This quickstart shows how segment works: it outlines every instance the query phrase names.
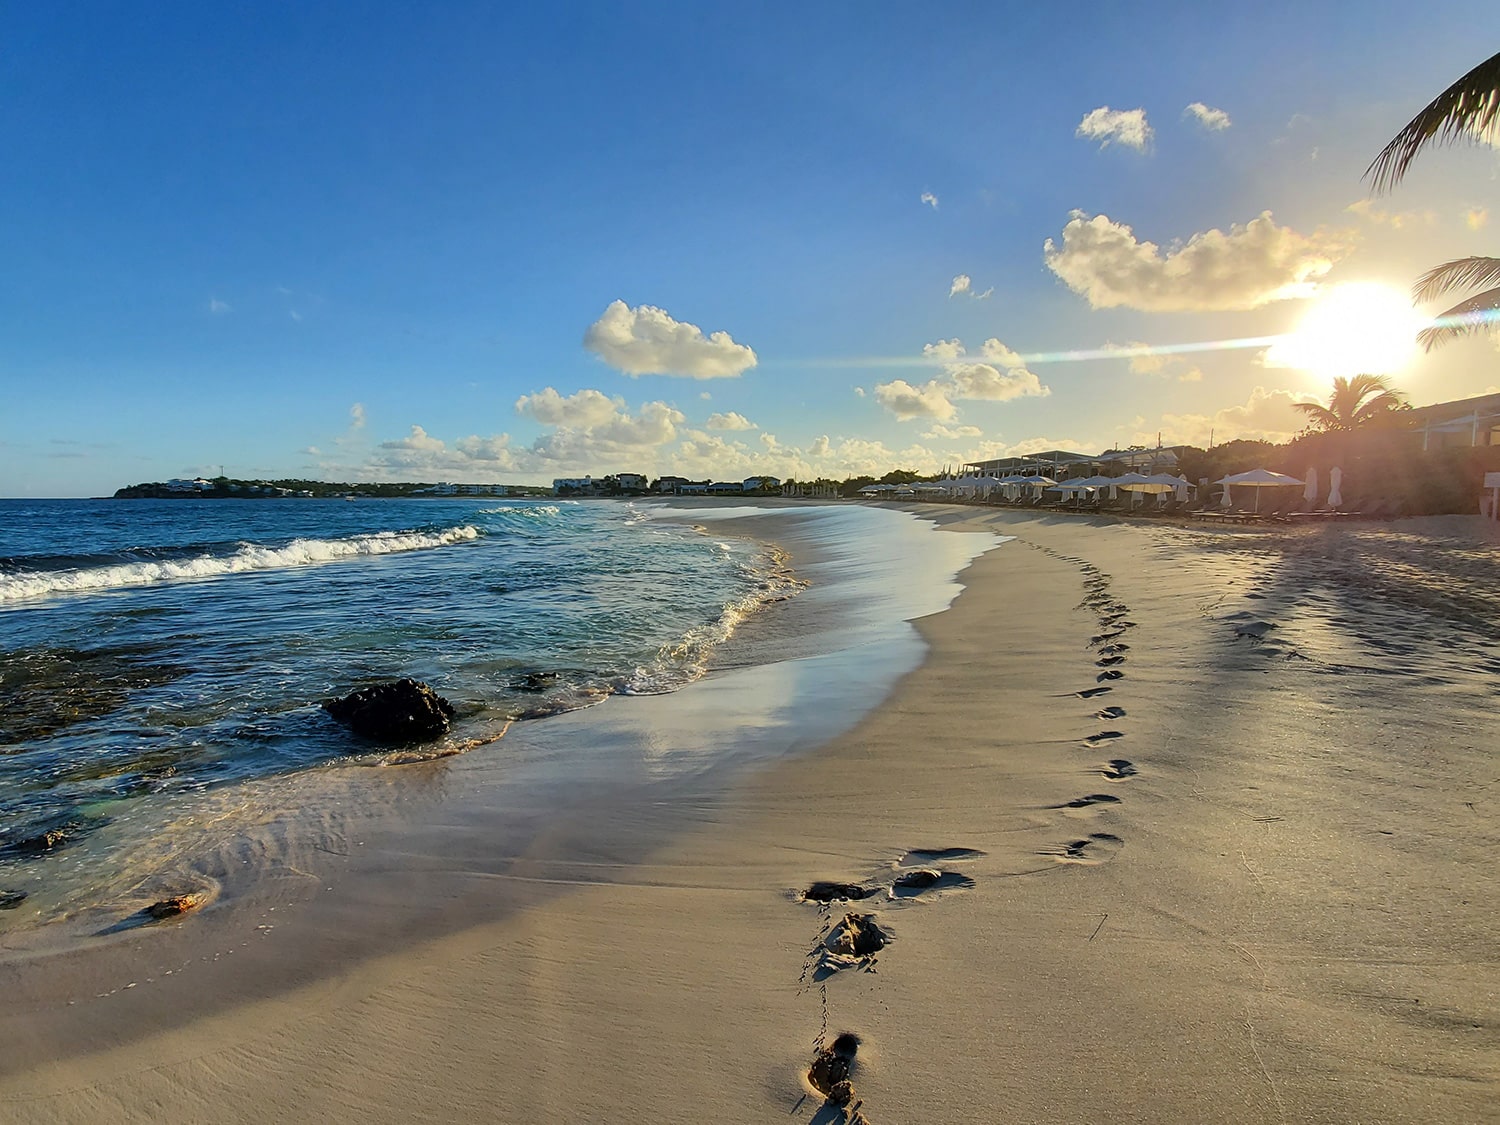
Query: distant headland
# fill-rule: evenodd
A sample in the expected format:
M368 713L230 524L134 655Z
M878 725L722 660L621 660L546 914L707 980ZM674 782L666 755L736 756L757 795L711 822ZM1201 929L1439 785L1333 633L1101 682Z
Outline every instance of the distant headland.
M239 480L221 476L216 478L174 479L163 482L138 483L120 488L113 494L116 499L230 499L253 500L296 498L331 499L449 497L459 496L500 496L521 497L550 495L552 490L544 486L484 484L462 485L422 482L345 483L295 479L263 480Z

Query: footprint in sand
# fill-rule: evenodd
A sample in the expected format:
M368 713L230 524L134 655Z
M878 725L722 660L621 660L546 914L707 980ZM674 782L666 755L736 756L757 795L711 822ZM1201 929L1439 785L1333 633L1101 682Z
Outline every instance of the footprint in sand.
M1125 674L1121 671L1117 669L1106 669L1096 676L1096 682L1103 682L1123 679Z
M1123 732L1110 730L1098 732L1083 739L1085 743L1091 746L1124 737Z
M839 900L860 900L874 895L878 889L857 884L829 881L815 881L800 893L800 901L824 904Z
M952 847L937 849L913 849L902 856L897 865L903 867L943 862L983 858L987 853L975 849Z
M1060 805L1050 806L1055 809L1070 810L1078 810L1090 808L1096 805L1119 803L1121 799L1113 795L1101 793L1096 793L1080 797Z
M867 1123L856 1102L853 1106L854 1091L851 1079L855 1057L861 1042L858 1036L850 1032L843 1032L838 1035L829 1046L820 1048L807 1074L807 1079L812 1088L830 1104L839 1107L850 1107L850 1116L846 1119L851 1123Z
M1107 706L1094 713L1095 717L1103 720L1124 718L1127 715L1126 711L1123 707L1115 706Z
M1118 665L1124 662L1126 657L1118 655L1109 655L1101 658L1095 661L1096 666L1103 667L1110 667Z
M1080 690L1074 694L1081 698L1087 699L1111 692L1113 688L1106 686Z
M1052 848L1043 850L1040 854L1047 855L1061 863L1091 866L1108 862L1123 846L1123 840L1109 833L1094 833L1087 837L1067 842Z
M1121 781L1137 775L1138 771L1131 761L1124 759L1111 759L1101 771L1102 776L1111 781Z
M975 886L975 880L961 873L934 868L919 867L900 873L892 883L891 897L897 899L908 899L931 893L938 893L950 890L969 889Z

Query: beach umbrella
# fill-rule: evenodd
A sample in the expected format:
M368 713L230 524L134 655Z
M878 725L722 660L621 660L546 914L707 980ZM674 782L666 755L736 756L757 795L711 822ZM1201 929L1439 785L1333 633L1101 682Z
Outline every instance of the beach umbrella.
M1306 476L1306 486L1304 490L1304 500L1310 504L1315 503L1318 495L1318 472L1316 467L1309 467Z
M1340 467L1335 466L1330 471L1330 489L1327 499L1327 506L1331 509L1336 509L1342 506L1343 500L1341 489L1342 471Z
M1227 476L1216 483L1226 486L1225 493L1226 497L1225 506L1228 506L1228 485L1250 487L1255 489L1255 509L1258 513L1259 506L1260 488L1271 487L1303 485L1304 481L1297 478L1263 469L1256 469Z

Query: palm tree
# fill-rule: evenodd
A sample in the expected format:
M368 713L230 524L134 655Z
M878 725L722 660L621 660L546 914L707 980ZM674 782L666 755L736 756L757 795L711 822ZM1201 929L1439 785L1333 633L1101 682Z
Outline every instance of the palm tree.
M1400 393L1391 387L1383 377L1360 373L1351 378L1335 377L1328 406L1309 402L1300 402L1292 404L1308 415L1312 425L1323 432L1352 432L1384 419L1406 405Z
M1418 153L1429 144L1450 144L1462 139L1474 140L1494 135L1500 123L1500 54L1496 54L1469 71L1417 114L1377 156L1365 173L1377 193L1390 190L1399 182ZM1446 262L1424 273L1414 288L1414 299L1426 302L1453 290L1492 286L1441 313L1430 326L1419 333L1418 338L1426 350L1464 335L1500 327L1500 259L1474 256Z

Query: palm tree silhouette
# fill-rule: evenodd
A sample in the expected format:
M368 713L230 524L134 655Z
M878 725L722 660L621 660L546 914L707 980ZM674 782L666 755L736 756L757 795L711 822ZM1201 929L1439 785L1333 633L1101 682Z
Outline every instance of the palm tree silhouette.
M1391 387L1383 377L1361 373L1348 379L1335 376L1328 406L1307 402L1293 403L1295 407L1309 416L1312 425L1323 432L1347 433L1363 428L1388 416L1406 405L1400 393Z
M1417 154L1430 144L1442 145L1494 136L1500 120L1500 54L1496 54L1469 71L1416 115L1378 155L1364 174L1378 194L1389 191L1400 181ZM1414 299L1425 302L1455 290L1492 286L1441 313L1432 325L1417 334L1426 351L1458 337L1500 327L1500 258L1474 256L1448 261L1425 272L1414 287Z

